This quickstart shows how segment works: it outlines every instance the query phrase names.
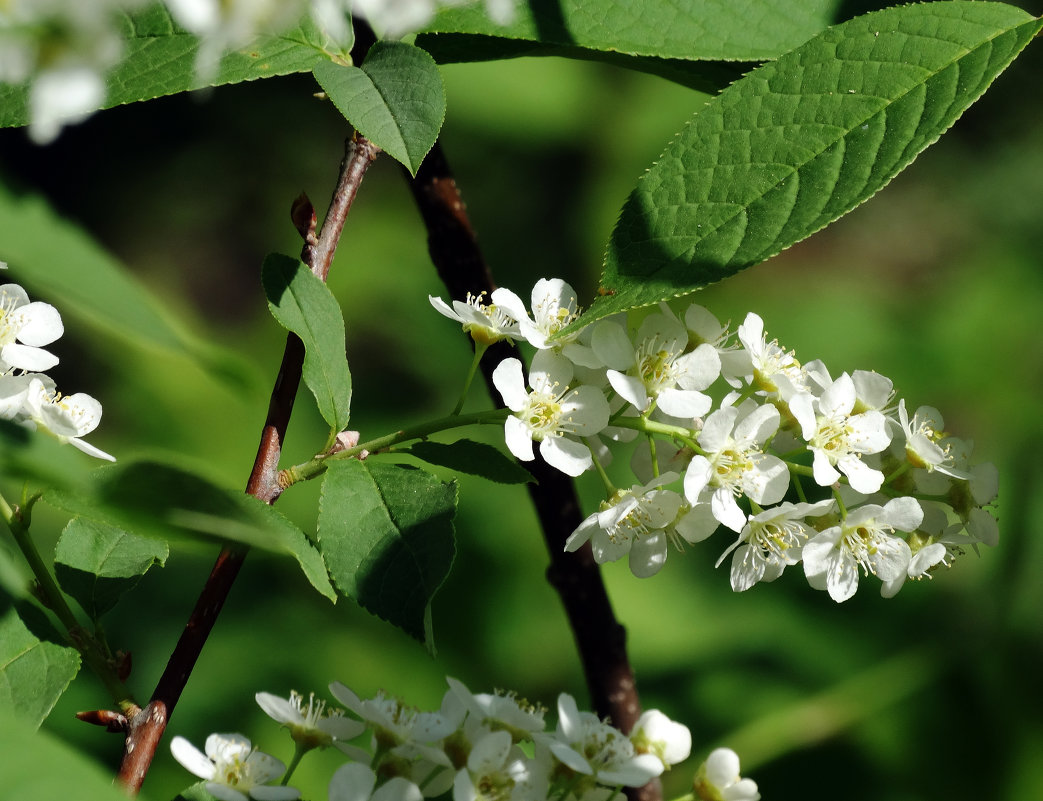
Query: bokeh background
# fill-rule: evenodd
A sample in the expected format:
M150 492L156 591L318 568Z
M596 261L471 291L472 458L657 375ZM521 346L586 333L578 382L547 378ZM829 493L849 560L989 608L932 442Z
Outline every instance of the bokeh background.
M604 566L611 599L625 626L643 701L690 725L698 756L721 744L736 748L766 799L1012 800L1043 797L1043 691L1036 675L1043 656L1043 561L1039 399L1043 390L1039 313L1043 292L1043 107L1036 101L1043 46L1030 48L951 132L870 202L812 238L694 298L735 325L752 309L802 361L823 358L833 372L868 368L889 375L908 404L941 408L950 431L975 441L976 458L996 462L1001 473L1000 545L883 601L872 578L843 606L810 589L798 570L737 596L714 563L731 540L724 532L671 558L654 580L635 580L624 563ZM106 416L91 442L121 457L163 451L202 461L229 487L245 486L285 336L266 311L258 273L265 252L298 252L288 205L302 189L323 209L336 177L346 126L307 76L275 79L114 109L66 132L49 148L32 147L21 131L0 131L0 175L9 186L45 196L61 216L89 232L197 336L237 355L238 377L215 374L191 359L141 347L68 313L55 374L59 386L101 398ZM365 697L382 688L421 708L436 709L450 674L479 692L506 687L552 708L559 691L587 700L568 627L544 575L547 558L525 490L461 477L455 569L433 604L437 657L344 599L334 607L313 592L291 562L252 552L167 731L200 743L212 731L243 731L269 752L289 759L291 742L253 703L256 690L319 692L338 679ZM590 63L524 58L504 63L446 66L448 113L442 139L495 278L524 296L539 277L562 276L592 299L606 241L628 190L706 97L656 78ZM425 235L399 167L381 158L365 179L329 280L344 309L354 386L353 425L370 437L451 409L471 353L458 328L432 311L426 295L443 293L426 254ZM132 686L147 698L207 575L217 546L179 546L107 620L110 641L133 652ZM102 687L84 673L44 726L109 765L119 762L120 740L73 720L74 711L107 705ZM303 391L289 432L287 462L306 459L325 439L321 420ZM145 799L168 800L191 779L162 748L143 791ZM277 507L308 531L315 530L316 482L288 491ZM321 800L336 752L308 756L296 777L308 797ZM668 797L682 794L698 757L666 776ZM63 525L59 514L40 510L34 527L45 541ZM588 511L599 501L597 480L585 475L578 483ZM469 408L489 402L476 386ZM7 280L24 278L13 262Z

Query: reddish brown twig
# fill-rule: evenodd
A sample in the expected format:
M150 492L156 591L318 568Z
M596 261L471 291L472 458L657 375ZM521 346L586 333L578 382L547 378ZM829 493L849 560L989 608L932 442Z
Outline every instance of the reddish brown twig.
M148 705L129 717L123 759L116 779L128 790L135 793L140 789L169 719L233 584L247 552L243 546L227 546L222 549ZM277 477L280 453L301 377L304 353L303 344L291 333L287 338L281 366L272 391L267 417L246 492L270 504L275 502L281 492ZM302 257L322 279L327 276L348 212L367 169L380 150L359 135L347 143L338 183L320 234L314 238L314 211L304 210L305 243ZM301 229L302 201L297 199L292 214L295 224Z
M538 459L526 465L539 482L528 487L537 511L551 560L547 575L562 601L576 641L593 707L599 716L609 718L613 724L628 733L640 714L640 704L625 644L625 628L616 620L598 567L587 544L575 553L565 553L565 541L583 519L571 479ZM465 300L467 293L492 292L495 285L480 250L459 191L440 145L436 143L410 185L427 229L429 252L438 273L453 299ZM491 347L481 366L491 396L496 397L490 375L501 359L516 353L503 342ZM654 801L662 796L656 781L630 795L646 801Z

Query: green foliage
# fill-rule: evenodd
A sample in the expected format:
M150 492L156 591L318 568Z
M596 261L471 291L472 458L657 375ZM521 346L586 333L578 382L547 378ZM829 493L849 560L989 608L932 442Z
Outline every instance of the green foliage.
M623 0L537 0L517 4L514 22L504 27L490 21L480 3L442 10L417 43L438 53L446 33L468 37L454 49L503 47L505 55L523 54L510 51L519 41L536 44L524 55L538 55L546 47L556 55L567 55L569 51L588 50L600 55L616 53L657 58L708 61L757 61L772 58L793 48L833 22L842 3L837 0L803 0L797 4L786 0L693 0L683 3L654 0L637 4Z
M315 397L320 412L335 433L345 429L350 416L351 390L351 376L345 353L345 329L340 307L327 286L303 262L278 254L269 254L262 267L262 280L270 311L279 323L300 337L306 352L303 368L303 379Z
M200 781L180 793L173 801L216 801L215 797L206 790L205 781Z
M447 576L455 556L455 539L452 521L457 507L457 482L442 482L427 472L412 467L357 460L337 460L331 463L323 481L319 510L318 543L337 589L377 616L398 627L434 651L430 601Z
M320 62L313 71L315 78L344 117L363 135L408 169L414 176L436 140L445 116L445 94L441 76L434 61L427 52L407 43L382 41L372 46L360 68L344 66L328 61Z
M307 17L299 26L276 36L263 36L249 46L227 54L222 58L216 76L200 80L195 66L199 39L177 27L164 6L154 4L139 13L125 16L122 24L126 48L123 60L107 77L107 96L102 109L202 88L309 71L319 59L328 58L325 38ZM27 87L0 84L0 127L22 126L28 124Z
M35 731L23 722L14 718L0 704L0 752L4 755L2 772L5 797L12 799L74 799L78 801L126 801L127 796L113 785L111 774L96 762L59 738L44 731Z
M824 32L796 50L760 68L723 92L698 113L645 175L627 201L609 243L599 297L574 328L619 311L690 293L764 260L822 228L877 192L948 128L1034 36L1043 23L1014 7L994 3L940 2L888 9L861 17Z
M11 714L35 727L39 726L48 715L79 670L80 658L75 649L52 641L58 639L41 611L28 603L14 604L0 589L0 669L0 716L6 717ZM5 751L4 763L10 759L10 753ZM0 738L6 727L0 725ZM5 780L5 793L10 789Z
M124 528L141 535L161 539L214 539L231 541L294 557L315 589L333 602L336 598L320 555L301 530L265 503L239 492L223 489L195 471L171 464L148 460L128 461L96 471L92 484L82 493L49 492L46 497L50 503L74 514Z
M62 589L76 600L91 619L95 620L114 606L121 596L133 588L144 574L155 564L164 565L169 552L165 542L139 536L103 522L84 518L73 518L64 529L55 549L55 572Z
M498 483L513 484L534 482L534 478L530 473L493 446L467 439L451 443L443 443L428 441L419 441L402 451L423 461L481 477Z
M89 479L89 467L94 467L95 461L86 455L73 454L74 449L45 434L31 431L11 421L0 420L0 474L22 481L54 488L71 489L81 486Z

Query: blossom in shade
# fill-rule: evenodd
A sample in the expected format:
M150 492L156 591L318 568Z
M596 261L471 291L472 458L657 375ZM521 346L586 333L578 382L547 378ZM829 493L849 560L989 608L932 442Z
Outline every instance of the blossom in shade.
M25 397L25 412L28 425L51 434L61 442L70 444L88 455L115 462L115 457L80 439L95 429L100 422L102 411L101 404L91 396L81 393L65 396L56 391L53 382L45 376L31 378Z
M687 726L673 721L657 709L644 711L632 728L630 739L637 753L648 753L658 757L666 768L688 759L691 749L691 734Z
M400 776L391 777L379 787L376 787L377 777L375 773L368 765L352 762L341 767L333 774L328 789L328 801L422 801L423 795L416 784Z
M171 742L171 751L175 759L190 772L205 780L206 790L220 801L246 801L250 798L260 801L293 801L299 797L299 791L289 786L269 786L269 782L281 776L286 770L281 761L252 747L248 739L238 734L211 734L205 742L205 753L201 752L185 738L176 735Z
M608 403L601 391L594 386L584 385L570 389L569 384L573 375L573 366L566 358L552 351L540 350L533 359L529 377L530 392L526 390L520 361L512 358L503 360L493 371L493 382L512 414L505 420L505 440L510 451L519 459L526 461L534 459L532 442L539 442L540 452L547 463L571 476L578 476L593 465L589 448L578 439L596 434L606 427L609 417Z
M841 602L853 596L857 589L860 569L867 575L872 573L886 583L897 579L907 571L912 557L911 550L905 539L895 535L895 531L912 532L919 527L923 519L923 509L914 498L905 496L893 499L883 506L869 504L850 511L840 524L827 529L808 541L802 552L805 572L811 586L817 589L826 589L834 601Z
M518 323L500 307L493 303L487 304L483 302L484 292L477 295L468 294L466 302L454 300L451 307L438 297L429 296L429 301L438 312L449 318L461 323L463 330L468 333L477 344L486 346L502 340L519 336Z
M310 693L306 706L302 695L292 690L288 699L265 692L256 693L255 699L264 712L288 729L294 741L307 748L326 748L336 740L350 740L363 732L366 726L361 722L345 717L341 711L327 708L326 703Z

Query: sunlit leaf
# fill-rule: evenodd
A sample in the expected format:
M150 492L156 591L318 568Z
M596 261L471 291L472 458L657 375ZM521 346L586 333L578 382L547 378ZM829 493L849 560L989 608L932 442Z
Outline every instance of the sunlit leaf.
M877 192L948 128L1035 35L1043 23L1013 6L980 2L939 2L886 9L829 29L806 44L735 83L700 111L644 176L627 201L609 243L599 297L572 330L609 314L686 294L764 260L822 228Z
M270 254L265 260L262 270L262 280L270 311L279 323L301 338L306 352L303 368L303 379L315 397L320 413L335 431L343 431L349 420L352 385L350 372L345 353L345 327L340 307L327 286L303 262L278 254Z
M314 67L313 75L347 121L368 139L405 166L413 175L436 140L445 115L445 93L440 73L434 61L426 51L405 43L382 41L372 47L360 67L347 67L325 60Z

